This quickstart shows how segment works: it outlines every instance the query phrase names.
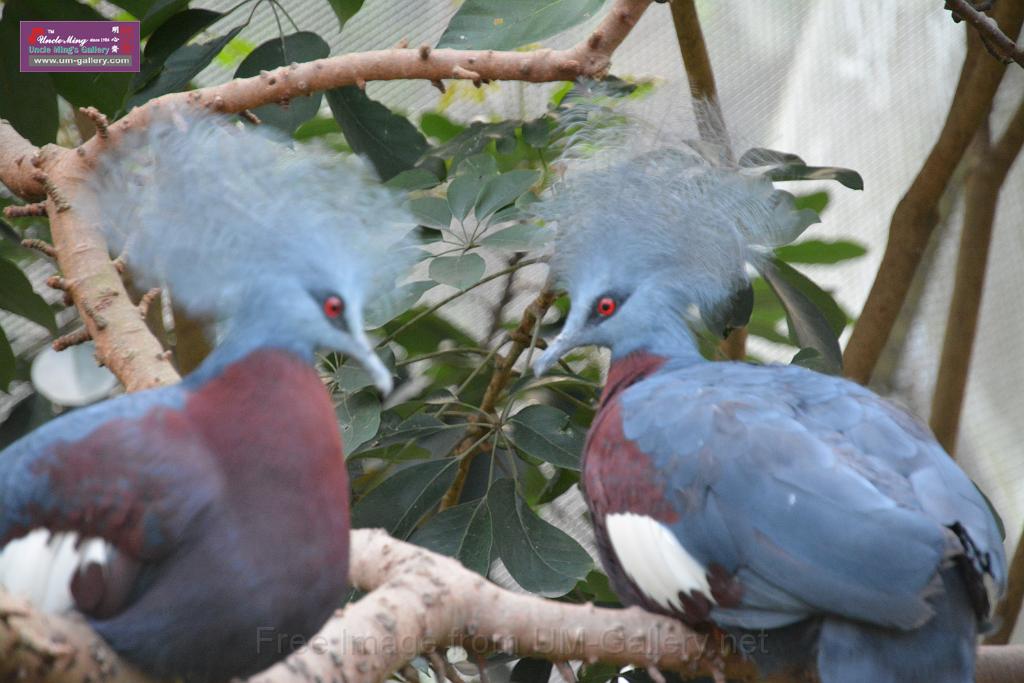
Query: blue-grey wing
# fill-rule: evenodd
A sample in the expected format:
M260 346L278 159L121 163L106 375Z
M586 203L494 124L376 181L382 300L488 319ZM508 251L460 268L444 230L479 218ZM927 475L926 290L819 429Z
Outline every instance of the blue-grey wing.
M680 515L672 530L683 547L706 567L719 564L739 582L743 595L737 604L716 606L711 614L718 624L769 629L819 613L838 614L882 625L912 629L933 614L927 598L942 587L936 570L964 549L949 526L959 521L999 568L991 573L998 583L1004 577L1002 547L985 503L971 482L911 418L858 385L798 368L716 363L664 371L627 390L622 397L625 435L647 453L668 482Z
M166 553L196 514L208 504L219 481L204 459L205 447L182 411L188 396L181 384L123 396L75 411L49 422L0 452L0 546L37 528L74 532L107 540L133 557L152 558Z

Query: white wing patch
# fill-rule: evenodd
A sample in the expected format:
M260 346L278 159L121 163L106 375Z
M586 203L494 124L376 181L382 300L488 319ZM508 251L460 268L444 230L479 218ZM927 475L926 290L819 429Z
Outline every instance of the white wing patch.
M102 565L107 562L110 548L104 541L91 538L80 544L77 535L69 533L53 534L44 529L38 529L25 536L7 544L0 553L0 586L12 593L30 601L45 612L56 614L69 611L74 604L69 588L72 576L80 566L90 562L96 562Z
M605 516L605 524L611 545L622 568L638 588L653 601L670 609L684 611L678 596L681 591L686 596L695 591L701 593L714 604L705 569L679 542L669 528L651 517L629 513L616 513Z

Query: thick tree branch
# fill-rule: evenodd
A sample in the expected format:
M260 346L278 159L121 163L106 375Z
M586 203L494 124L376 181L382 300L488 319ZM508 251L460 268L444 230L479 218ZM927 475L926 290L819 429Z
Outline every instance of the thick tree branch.
M1016 44L1015 40L1002 31L995 21L977 9L967 0L946 0L945 7L950 10L955 20L964 20L977 30L981 39L992 54L1005 64L1015 62L1024 67L1024 50Z
M1008 570L1008 586L1006 594L996 609L996 618L999 625L997 629L986 638L985 642L991 645L1004 645L1009 643L1019 617L1024 599L1024 535L1018 540L1015 551Z
M679 47L690 88L700 136L703 140L722 145L731 157L732 151L728 133L719 100L716 83L709 55L694 0L674 0L670 5Z
M674 0L670 5L679 47L690 88L693 107L701 139L721 146L730 162L735 159L719 98L712 66L694 0ZM747 329L743 328L732 329L729 335L719 346L726 359L742 360L746 354Z
M958 257L953 295L948 316L938 375L931 410L930 427L950 455L955 453L961 413L981 306L992 233L1001 189L1009 171L1024 144L1024 102L1022 102L1001 138L990 148L986 139L981 141L978 161L968 175L965 192L965 212Z
M28 201L36 201L45 197L45 190L34 174L33 160L40 151L18 133L7 120L0 118L0 181L16 195Z
M730 681L754 681L754 668L735 654L723 655L716 640L690 630L676 620L644 612L638 608L614 609L552 601L504 590L452 560L390 537L378 530L352 531L351 583L370 594L338 612L304 648L286 661L251 679L255 683L305 683L318 680L343 680L347 683L377 683L417 655L431 649L459 645L472 652L506 652L561 661L571 660L596 661L708 674L721 662ZM0 677L44 683L66 683L90 680L105 683L144 683L149 680L122 662L81 620L42 615L28 605L0 592ZM1024 646L981 647L976 679L980 683L1013 683L1024 669ZM290 638L291 634L254 634L253 647L275 647L280 637Z
M990 110L992 101L1006 67L995 60L976 58L979 48L977 36L972 32L968 37L970 47L945 124L925 163L894 211L890 226L888 241L880 267L864 307L855 325L844 355L844 369L848 377L861 383L868 382L900 312L937 220L937 206L955 169L962 159L970 141ZM1024 17L1024 2L1003 2L998 5L994 17L1008 34L1018 35Z

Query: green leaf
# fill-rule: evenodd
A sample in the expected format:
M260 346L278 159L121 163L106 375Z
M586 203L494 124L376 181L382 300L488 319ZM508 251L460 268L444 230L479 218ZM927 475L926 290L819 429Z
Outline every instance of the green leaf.
M152 33L173 15L187 7L189 0L156 0L150 6L147 12L141 19L141 35L144 37Z
M460 174L473 175L482 181L492 176L496 176L499 172L497 162L494 157L489 154L483 153L470 156L461 161L457 168Z
M417 413L402 421L381 438L381 445L387 445L412 440L420 440L444 430L448 425L437 418L428 414Z
M517 494L513 480L504 477L493 484L487 497L491 514L495 543L499 555L513 579L523 588L529 592L551 597L563 595L572 589L578 580L584 578L593 567L592 559L576 541L557 528L538 517Z
M444 510L431 519L411 537L411 542L438 553L455 558L464 566L484 576L488 574L493 540L490 513L485 499L466 503Z
M374 390L365 390L347 394L337 403L335 408L341 431L344 450L346 455L350 454L361 445L375 436L380 424L381 405L379 397Z
M386 184L387 186L408 192L433 188L437 186L441 182L435 174L424 168L414 168L402 172L391 178Z
M608 577L602 572L597 570L590 571L582 584L583 589L592 596L594 602L609 603L615 604L619 602L619 598L611 588Z
M407 311L416 304L425 292L438 284L431 280L420 280L404 284L395 289L373 299L366 307L364 311L364 323L367 328L374 328L382 326L397 316Z
M428 196L412 200L409 205L414 217L419 224L427 227L446 230L451 226L452 214L448 201L439 197Z
M132 90L137 91L144 87L162 69L167 58L201 32L223 17L223 13L202 9L188 9L174 15L153 32L147 41L143 55L143 61L140 71L135 77L132 83Z
M795 195L794 200L795 208L799 210L808 209L814 211L820 215L828 205L829 199L829 194L825 191L812 193L803 195Z
M817 349L811 348L802 348L796 353L789 363L827 374L832 374L832 369Z
M342 364L334 369L332 378L340 390L349 394L373 385L373 379L367 370L350 356L344 358ZM394 374L395 362L394 354L389 346L386 345L377 349L377 352L385 366Z
M141 90L130 96L125 109L130 109L158 96L185 89L193 78L203 70L226 45L240 33L244 26L237 26L226 34L205 43L185 45L174 51L167 59L161 72Z
M553 238L554 231L549 228L530 223L518 224L489 234L479 242L482 246L511 251L528 251L544 245Z
M362 7L364 0L328 0L339 22L339 32L345 25Z
M16 375L16 358L2 327L0 327L0 391L6 391L11 381L15 379Z
M421 133L404 117L394 113L382 104L371 99L357 86L347 86L327 91L326 97L333 114L353 151L369 158L384 182L404 171L413 168L428 149L427 141Z
M814 167L801 164L790 164L770 169L765 176L774 181L813 180L834 180L851 189L858 190L863 190L863 178L854 170L838 167Z
M302 141L331 134L340 134L341 130L336 120L332 117L320 117L318 116L302 124L293 134L293 140Z
M483 151L490 143L515 134L519 121L503 121L495 123L474 122L465 130L435 149L433 153L443 158L452 158L451 168L458 170L462 161ZM497 168L495 162L495 173Z
M513 170L487 180L479 194L474 211L476 218L481 220L513 202L528 191L539 181L542 173L538 170Z
M608 76L602 79L587 77L581 77L570 83L570 87L556 104L566 104L584 102L598 102L602 100L627 98L641 90L641 84L630 82L615 76Z
M551 133L554 127L553 119L548 115L544 115L533 120L524 122L521 129L523 141L535 148L541 148L545 147L549 144Z
M47 328L51 332L56 332L57 327L54 312L44 299L34 291L29 280L15 263L5 258L0 257L0 308L28 319Z
M140 20L148 11L154 0L111 0L111 3L125 10Z
M750 168L765 167L764 175L774 181L811 180L835 180L847 187L857 190L863 190L863 180L859 174L853 170L839 167L809 167L798 155L762 148L753 148L743 153L738 162L741 167Z
M832 374L841 374L842 360L837 336L846 323L846 316L831 297L811 281L790 266L778 259L760 264L759 270L785 308L791 338L796 345L802 348L812 348L821 354L823 367Z
M438 282L446 284L461 290L473 285L483 277L486 267L484 259L476 253L465 253L458 255L437 257L431 260L428 272L431 278Z
M837 241L807 240L802 242L777 248L774 253L782 260L791 263L820 264L831 264L861 257L867 253L867 249L863 245L850 241L841 240Z
M580 458L585 439L584 430L572 422L570 416L555 408L545 405L531 405L521 410L508 421L511 427L510 438L519 449L531 456L560 467L575 470L580 469Z
M401 332L397 330L423 311L418 308L414 308L389 321L384 330L388 333L395 333L394 341L404 348L413 356L436 351L444 341L451 341L456 346L476 347L478 343L473 336L467 333L454 323L435 313L427 314L413 325Z
M420 127L425 135L435 138L443 143L448 141L465 130L465 126L455 123L442 114L435 112L427 112L422 115L420 121Z
M483 180L475 174L463 174L458 176L450 182L447 191L447 202L452 215L461 222L466 218L473 207L483 187Z
M423 518L441 499L454 480L458 467L459 459L447 458L409 466L393 474L359 500L352 509L352 528L383 527L390 535L403 540L409 536Z
M739 166L750 168L765 166L800 165L804 164L802 158L795 154L778 151L765 148L751 148L744 152L738 161Z
M450 47L464 49L487 49L508 50L552 36L595 16L603 4L603 0L503 0L466 0L453 17L441 38L438 47Z
M5 3L0 21L0 118L7 119L17 131L35 145L41 146L55 141L59 123L56 91L49 73L20 73L19 50L20 40L19 21L33 19L33 7L24 0L13 0Z
M330 47L320 36L311 32L299 32L279 37L273 38L256 47L240 64L235 73L235 78L246 78L258 75L263 70L269 71L288 64L307 62L327 57L330 53ZM320 107L323 93L317 92L310 95L295 97L285 106L278 104L270 104L255 108L252 112L264 122L291 135L301 124L315 116Z

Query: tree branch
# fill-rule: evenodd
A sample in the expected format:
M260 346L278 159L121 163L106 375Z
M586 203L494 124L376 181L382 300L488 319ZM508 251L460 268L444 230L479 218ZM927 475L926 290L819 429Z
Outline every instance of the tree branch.
M937 220L937 206L955 169L962 159L970 141L990 110L992 101L1006 68L1004 64L988 59L976 59L980 46L977 36L972 33L968 35L969 49L945 124L925 163L894 211L890 226L888 242L876 277L863 309L855 325L844 355L844 369L848 377L863 384L868 382L900 312ZM1024 2L1003 2L998 5L995 16L1000 26L1015 36L1019 32L1024 15Z
M377 683L425 651L457 645L477 654L497 651L552 659L594 661L710 673L722 655L716 640L694 632L675 619L650 614L638 608L614 609L552 601L504 590L453 560L391 538L378 529L352 531L352 585L370 594L340 611L290 659L250 679L254 683L284 683L339 679L351 683ZM0 677L20 677L47 683L85 680L88 674L105 683L140 683L149 680L124 663L78 618L53 617L36 612L30 605L0 593ZM726 666L730 679L753 680L754 667L731 655ZM278 647L277 642L290 642L292 634L254 634L253 647Z
M734 154L718 95L716 83L709 55L694 0L675 0L670 3L673 22L691 93L691 98L698 128L701 139L722 146L729 161L734 161ZM733 360L742 360L746 355L747 329L737 328L732 330L719 347L726 358Z
M990 645L1004 645L1008 643L1016 626L1024 600L1024 535L1017 542L1015 551L1008 570L1008 584L1007 591L1002 601L998 604L995 612L998 629L986 637L985 642Z
M514 366L524 351L529 348L534 330L556 298L555 292L545 287L525 310L517 329L510 335L512 342L507 354L499 358L484 394L480 408L483 413L492 413L502 392L511 378ZM487 427L479 423L479 418L475 415L469 418L471 425L467 431L466 435L456 448L453 457L461 457L456 477L441 502L440 508L445 509L458 504L472 461L481 445L481 441Z
M45 198L45 190L34 174L33 162L40 150L19 134L7 120L0 118L0 181L16 195L28 201L32 202Z
M473 653L505 652L560 661L582 660L712 675L720 665L730 681L754 681L755 669L736 654L723 654L719 641L691 630L678 621L635 608L613 609L548 600L504 590L450 559L390 537L380 530L352 531L351 583L369 595L339 611L316 636L288 660L249 680L253 683L303 683L316 680L343 680L347 683L377 683L424 651L458 645ZM80 619L42 615L27 604L0 592L0 677L49 683L67 683L93 679L105 683L144 683L149 680L121 661ZM1024 668L1024 646L981 647L976 676L978 683L1013 683ZM254 634L253 647L275 647L279 634Z
M990 147L986 139L982 141L978 162L968 174L965 192L965 210L957 263L953 295L948 316L938 375L931 408L930 427L949 454L955 454L961 413L981 307L992 232L1001 189L1009 171L1024 144L1024 102L1023 100L997 144Z
M716 83L694 0L674 0L670 4L673 22L690 89L700 137L704 140L722 145L732 158L731 144L719 100Z
M1018 47L1014 39L1003 32L994 20L975 8L968 0L946 0L945 8L950 11L956 21L963 20L970 24L977 30L982 41L991 54L1005 64L1016 62L1024 68L1024 49Z

